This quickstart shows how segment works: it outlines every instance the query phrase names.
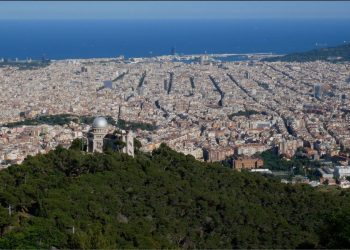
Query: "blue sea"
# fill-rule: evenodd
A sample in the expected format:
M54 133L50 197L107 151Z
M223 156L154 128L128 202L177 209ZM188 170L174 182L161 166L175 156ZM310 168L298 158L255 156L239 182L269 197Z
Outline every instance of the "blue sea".
M121 55L128 57L143 57L170 54L172 47L180 54L219 53L253 53L262 52L283 53L297 52L322 47L339 45L350 41L350 19L334 20L265 20L195 20L135 20L131 21L123 20L87 20L71 21L67 20L33 21L16 21L4 20L0 21L0 58L16 58L23 59L27 58L38 59L44 56L51 59L115 57Z

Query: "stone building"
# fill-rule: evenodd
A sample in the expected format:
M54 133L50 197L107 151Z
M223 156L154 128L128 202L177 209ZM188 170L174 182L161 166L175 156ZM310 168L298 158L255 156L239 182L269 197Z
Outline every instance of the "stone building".
M98 152L102 153L105 147L114 140L118 140L118 135L116 135L109 133L110 129L107 121L104 117L96 117L93 122L92 127L87 135L87 152ZM121 139L126 145L122 150L122 152L134 157L134 135L132 131L126 131L122 130Z
M254 169L263 167L264 161L260 158L242 157L237 157L233 159L233 168L239 171L241 171L241 169Z
M87 151L90 152L103 152L103 146L105 145L106 141L105 139L108 133L108 124L107 120L103 117L96 117L93 122L92 127L87 136L88 143L87 146Z
M289 158L290 158L294 155L298 148L303 147L303 141L299 139L293 140L287 140L283 139L279 142L278 147L278 154L280 155L282 154Z
M134 135L132 131L131 130L127 131L122 130L122 141L127 144L126 145L122 150L122 152L127 154L133 157L134 157Z

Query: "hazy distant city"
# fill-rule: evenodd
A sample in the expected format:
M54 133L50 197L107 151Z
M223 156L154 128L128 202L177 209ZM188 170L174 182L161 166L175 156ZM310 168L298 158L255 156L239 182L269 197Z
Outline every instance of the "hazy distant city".
M0 122L3 126L0 131L0 162L3 169L10 164L21 163L26 156L47 152L59 145L69 146L74 139L84 137L92 124L71 123L63 126L55 125L46 125L5 127L6 124L34 118L38 116L66 114L95 117L102 116L124 121L152 125L155 129L150 131L137 129L134 136L141 141L143 151L150 152L162 143L166 143L176 151L192 155L197 159L203 161L222 161L233 155L237 157L232 168L254 168L263 166L255 159L257 154L269 149L278 148L278 154L291 158L299 148L304 148L304 153L316 161L325 156L342 156L346 166L349 155L341 154L350 148L350 133L347 119L350 111L348 91L349 87L349 65L317 61L304 63L270 62L258 61L264 56L256 55L245 61L223 62L214 59L209 55L192 56L192 61L181 61L181 57L171 56L148 58L81 59L52 61L47 67L25 70L10 66L0 68L0 102L2 109L0 115Z

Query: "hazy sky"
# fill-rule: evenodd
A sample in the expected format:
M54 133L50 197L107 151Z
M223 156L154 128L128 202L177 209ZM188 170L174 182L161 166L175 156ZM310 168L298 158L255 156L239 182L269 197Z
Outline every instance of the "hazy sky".
M350 18L350 2L332 1L325 2L309 1L311 2L298 1L276 2L278 1L262 2L257 1L225 2L216 1L208 2L194 2L186 1L171 2L167 1L161 2L153 2L149 1L145 2L128 1L120 2L106 2L102 1L86 2L81 1L79 2L57 2L49 1L45 2L37 1L33 2L29 1L22 2L0 1L0 19L230 19L237 18L241 19L246 18Z

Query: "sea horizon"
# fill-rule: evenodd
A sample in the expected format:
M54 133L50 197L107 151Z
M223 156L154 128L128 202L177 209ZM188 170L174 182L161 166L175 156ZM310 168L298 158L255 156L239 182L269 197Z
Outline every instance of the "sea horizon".
M114 58L122 55L128 58L153 57L171 55L171 51L181 55L216 54L252 54L261 53L284 54L295 52L300 52L318 48L341 45L350 41L350 34L347 29L350 24L350 19L331 19L327 20L307 19L292 20L288 19L262 19L198 20L159 20L149 19L145 20L0 20L0 34L2 34L2 41L0 45L0 58L4 58L24 60L28 58L35 60L45 57L52 60Z

